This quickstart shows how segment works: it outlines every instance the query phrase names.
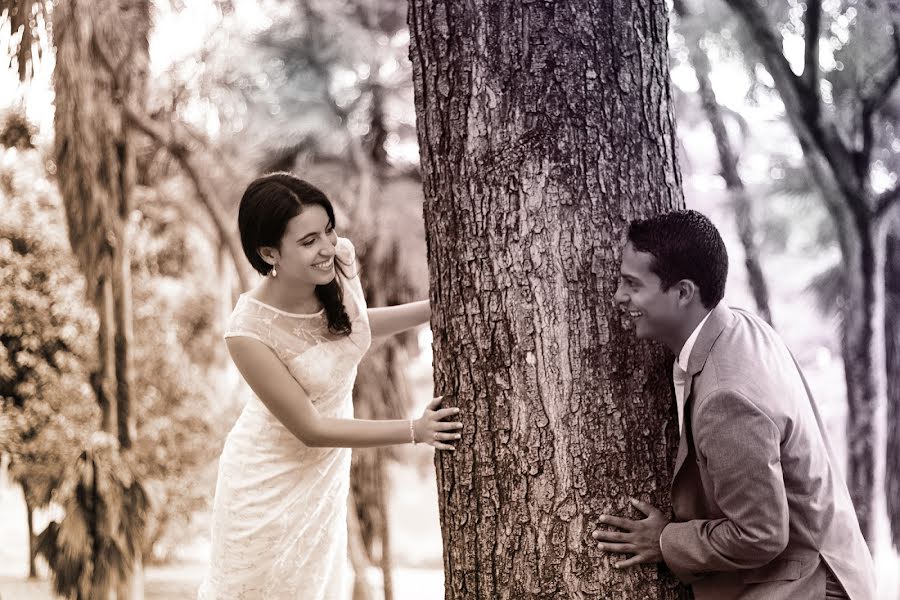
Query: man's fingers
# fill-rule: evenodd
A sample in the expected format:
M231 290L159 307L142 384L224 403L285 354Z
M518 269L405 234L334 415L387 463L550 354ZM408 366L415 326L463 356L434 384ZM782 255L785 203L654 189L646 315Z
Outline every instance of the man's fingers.
M437 408L441 403L443 399L443 396L439 396L434 398L433 399L427 406L430 410L436 410Z
M613 526L626 531L632 531L635 522L629 519L608 515L601 515L598 522Z
M627 543L602 543L598 545L598 549L604 552L633 554L636 552L636 548L633 544Z
M652 505L634 498L629 498L630 503L639 510L645 515L649 517L656 513L662 513Z
M615 542L620 541L629 541L631 534L618 531L598 530L593 531L592 537L596 540L605 541L611 541Z
M620 562L614 564L615 569L624 569L636 565L649 562L651 561L642 555L636 555L632 557Z

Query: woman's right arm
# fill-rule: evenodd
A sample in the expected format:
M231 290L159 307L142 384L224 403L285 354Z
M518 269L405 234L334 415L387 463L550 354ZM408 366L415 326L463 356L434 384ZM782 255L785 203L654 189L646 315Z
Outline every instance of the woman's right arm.
M413 437L408 420L361 420L323 417L311 402L307 393L272 351L260 341L246 337L228 337L226 343L231 357L244 379L273 415L299 440L309 447L343 447L358 448L410 443ZM442 420L460 413L458 408L438 409L439 397L428 405L422 417L413 422L416 442L426 443L440 449L455 450L449 443L458 439L461 423Z

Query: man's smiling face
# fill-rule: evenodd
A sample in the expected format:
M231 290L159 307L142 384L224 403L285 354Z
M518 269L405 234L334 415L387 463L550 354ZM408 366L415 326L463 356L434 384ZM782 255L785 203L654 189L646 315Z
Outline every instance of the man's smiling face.
M679 323L684 317L678 305L678 292L675 285L663 291L661 279L651 270L654 259L653 255L635 250L630 242L624 247L619 282L614 299L621 308L629 313L635 326L635 333L638 338L656 340L664 343L679 331Z

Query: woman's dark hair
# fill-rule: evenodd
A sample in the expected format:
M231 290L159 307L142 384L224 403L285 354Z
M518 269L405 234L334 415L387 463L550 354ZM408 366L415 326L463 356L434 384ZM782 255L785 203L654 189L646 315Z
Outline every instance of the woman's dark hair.
M335 227L335 215L331 203L321 190L289 173L279 172L263 175L249 184L242 197L239 208L238 223L243 250L253 268L263 275L268 275L274 267L263 260L257 251L262 247L279 247L289 221L301 213L306 205L320 205L327 214L330 226ZM336 334L349 335L351 331L351 323L343 303L343 290L337 277L329 283L315 286L315 294L325 309L329 331ZM339 259L335 256L335 268L342 276L346 276Z
M725 245L717 229L707 217L695 210L679 210L662 214L643 220L632 221L628 231L628 238L635 250L651 254L653 258L651 269L661 280L662 289L666 290L679 281L686 279L694 281L698 287L703 305L709 309L713 308L723 299L728 270L728 257Z

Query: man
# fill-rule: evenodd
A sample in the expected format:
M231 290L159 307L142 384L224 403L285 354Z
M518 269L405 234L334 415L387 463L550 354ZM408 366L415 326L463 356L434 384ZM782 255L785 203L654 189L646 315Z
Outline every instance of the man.
M623 253L621 276L615 299L632 316L637 337L662 342L677 356L673 371L681 435L671 490L675 520L670 523L658 509L633 499L631 503L648 517L639 521L601 514L600 523L617 529L593 532L602 551L632 555L615 567L663 560L683 582L691 584L697 600L797 600L833 598L875 600L873 563L860 530L847 489L825 437L824 428L803 376L786 346L767 324L751 314L721 305L727 273L727 253L719 233L706 217L695 211L678 211L631 223Z

